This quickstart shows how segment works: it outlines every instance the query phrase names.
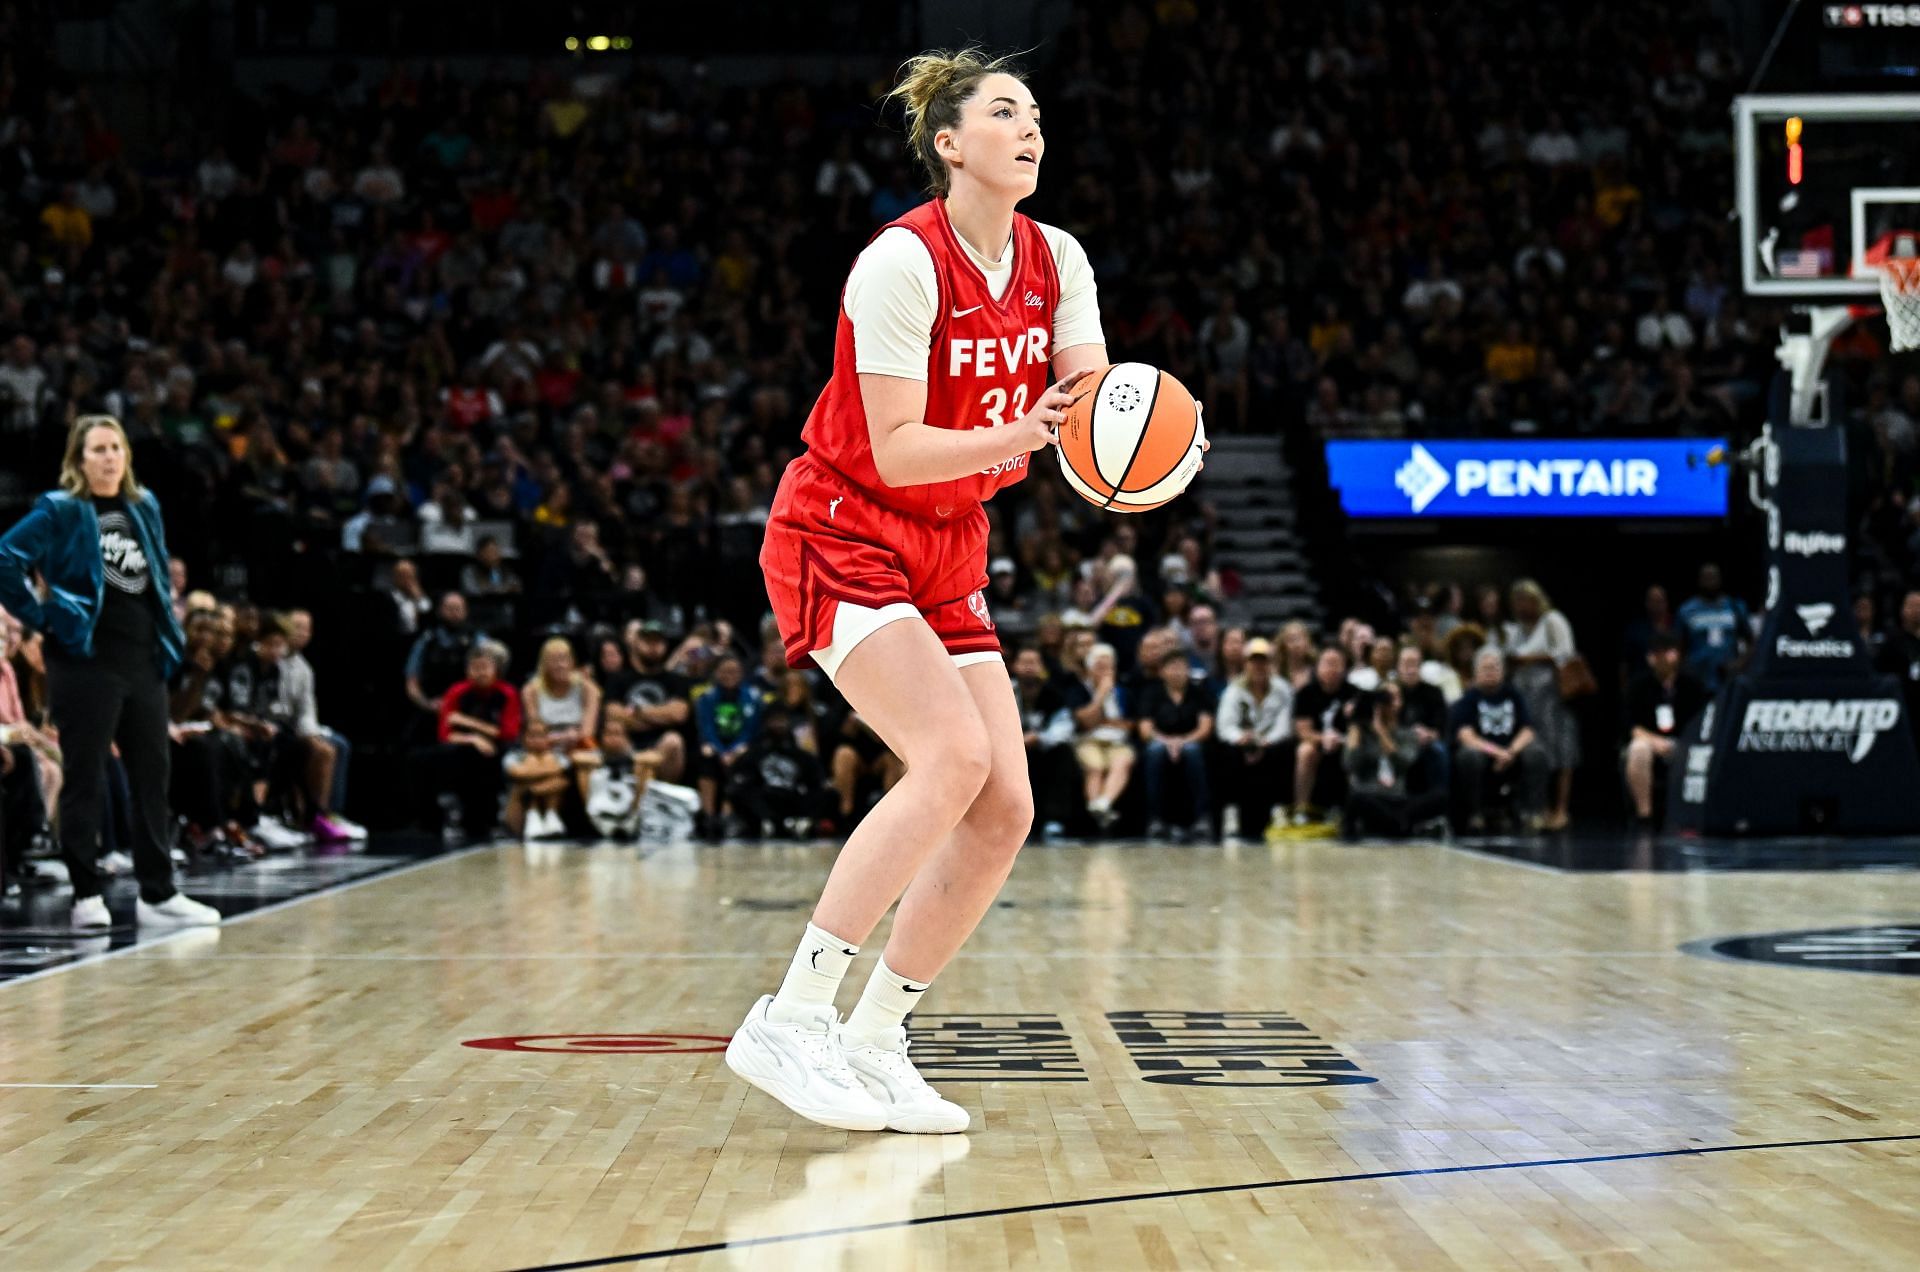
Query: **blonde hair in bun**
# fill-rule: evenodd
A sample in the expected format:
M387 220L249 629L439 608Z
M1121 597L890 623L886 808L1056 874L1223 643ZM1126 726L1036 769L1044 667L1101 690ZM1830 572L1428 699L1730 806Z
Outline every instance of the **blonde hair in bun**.
M1012 54L990 57L975 46L952 51L934 50L908 59L900 69L897 83L886 97L900 100L905 110L909 148L927 173L930 193L944 197L952 184L948 167L933 144L939 131L959 125L961 108L985 77L1002 72L1023 79L1025 73Z

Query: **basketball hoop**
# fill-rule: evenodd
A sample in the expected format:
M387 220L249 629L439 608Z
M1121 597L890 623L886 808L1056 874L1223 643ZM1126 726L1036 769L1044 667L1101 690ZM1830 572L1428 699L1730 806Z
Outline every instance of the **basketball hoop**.
M1862 256L1863 268L1878 275L1883 306L1890 330L1890 348L1895 353L1920 348L1920 250L1915 249L1920 240L1920 231L1896 230L1880 236Z

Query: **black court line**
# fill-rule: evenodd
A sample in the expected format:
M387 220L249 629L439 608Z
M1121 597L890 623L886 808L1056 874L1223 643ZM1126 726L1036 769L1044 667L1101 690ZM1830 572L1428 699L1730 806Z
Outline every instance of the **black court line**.
M826 1237L844 1236L916 1226L1109 1205L1316 1185L1610 1163L1782 1149L1920 1141L1920 1134L1910 1134L1712 1146L1540 1160L1366 1172L1137 1193L988 1209L673 1248L520 1268L512 1272L563 1272Z

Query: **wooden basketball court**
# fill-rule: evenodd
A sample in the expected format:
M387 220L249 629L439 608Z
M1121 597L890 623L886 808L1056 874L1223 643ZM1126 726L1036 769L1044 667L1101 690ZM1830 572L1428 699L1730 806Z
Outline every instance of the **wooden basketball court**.
M658 1259L689 1268L1704 1267L1911 1266L1920 1245L1920 979L1707 956L1682 946L1749 934L1894 924L1920 919L1920 873L1565 873L1437 846L1387 848L1322 843L1234 848L1030 848L996 909L916 1018L916 1060L976 1121L963 1138L851 1134L806 1124L726 1073L718 1048L757 994L773 987L831 859L827 847L485 847L0 987L0 1262L12 1270L608 1267ZM875 934L842 996L850 1002L882 940Z

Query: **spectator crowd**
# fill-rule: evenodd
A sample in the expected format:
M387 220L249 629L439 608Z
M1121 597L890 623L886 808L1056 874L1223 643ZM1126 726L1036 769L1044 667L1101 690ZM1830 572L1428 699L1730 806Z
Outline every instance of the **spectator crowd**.
M249 854L303 838L353 843L346 814L530 834L843 830L901 767L822 677L781 665L755 563L773 489L826 373L839 285L868 235L921 200L897 133L874 115L886 71L739 87L635 59L458 76L445 65L341 63L320 87L234 95L190 128L136 141L85 84L21 50L54 48L49 4L0 8L0 502L16 507L50 480L68 419L101 410L126 423L141 478L161 495L174 552L207 587L185 602L191 653L175 690L176 792L189 850ZM1223 17L1177 1L1076 7L1032 66L1053 143L1034 214L1074 232L1094 263L1111 353L1156 363L1197 388L1216 430L1282 434L1723 433L1752 427L1768 374L1773 314L1738 296L1726 223L1726 106L1742 68L1705 4L1630 3L1601 11L1243 5ZM1142 518L1098 514L1044 471L992 503L990 602L1026 718L1043 833L1310 833L1336 807L1351 827L1564 825L1582 737L1564 697L1575 636L1540 588L1499 589L1467 614L1457 588L1420 589L1391 634L1352 621L1251 631L1237 576L1218 562L1205 488ZM1882 609L1920 561L1920 378L1896 380L1858 344L1835 355L1861 381L1855 418ZM10 842L31 842L58 781L58 745L34 707L34 636L14 630L0 700ZM402 760L419 797L403 808L348 784L355 741ZM1698 622L1658 654L1712 685L1720 642ZM1622 733L1624 775L1657 769L1657 742Z

